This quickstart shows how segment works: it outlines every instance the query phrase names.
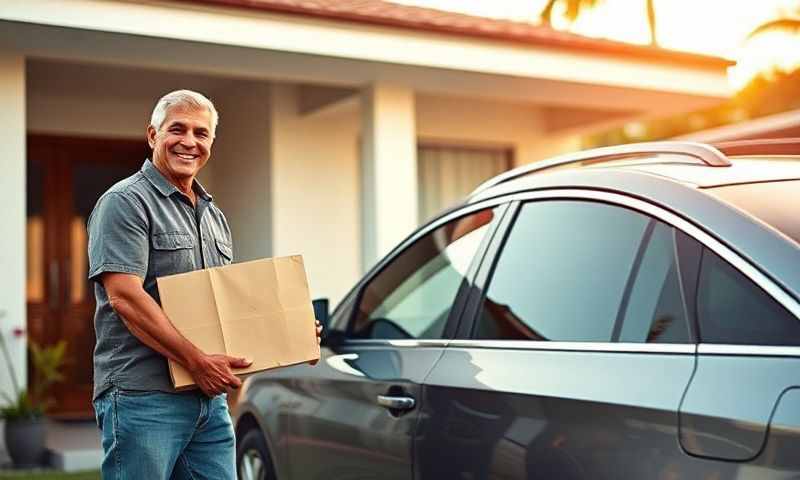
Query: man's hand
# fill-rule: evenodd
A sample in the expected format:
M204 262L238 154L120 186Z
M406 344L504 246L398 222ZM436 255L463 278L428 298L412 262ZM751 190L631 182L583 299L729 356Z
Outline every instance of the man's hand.
M240 379L233 374L231 368L245 368L251 365L252 361L242 358L232 357L220 354L210 355L203 354L194 362L193 362L189 371L198 386L207 396L211 397L226 392L228 387L236 389L240 387L242 383Z
M318 344L321 344L321 334L323 330L323 328L319 320L315 320L316 331L316 335ZM317 364L318 363L318 359L310 361L308 363L313 366Z
M316 335L318 344L322 343L321 342L321 334L323 330L323 328L319 320L315 320L316 330Z

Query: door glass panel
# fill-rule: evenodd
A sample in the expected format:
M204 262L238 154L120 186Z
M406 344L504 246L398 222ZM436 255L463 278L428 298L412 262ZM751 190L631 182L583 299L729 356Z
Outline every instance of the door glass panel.
M497 209L486 209L460 218L437 228L420 239L394 258L391 263L369 282L364 289L351 333L358 338L441 338L450 310L469 267L492 221L496 218Z
M489 286L478 323L475 336L481 339L512 339L546 341L610 342L629 276L633 269L649 218L633 211L598 202L565 201L534 202L523 205L502 250Z
M87 249L88 241L86 227L86 218L82 216L73 216L70 227L70 273L71 277L69 280L71 286L70 293L70 301L73 303L79 303L85 299L88 293L86 278L87 274L88 254Z
M800 320L795 317L750 280L714 253L706 249L703 253L698 291L698 317L702 341L707 343L800 346Z
M94 293L91 285L87 278L88 269L86 224L88 217L100 195L117 182L129 176L135 172L135 168L128 164L76 163L73 169L73 212L68 226L70 237L70 246L68 263L69 297L71 303L76 304L86 301L93 302Z
M27 162L27 189L26 248L26 291L27 301L31 303L45 302L45 280L46 276L45 267L44 203L44 172L39 162Z

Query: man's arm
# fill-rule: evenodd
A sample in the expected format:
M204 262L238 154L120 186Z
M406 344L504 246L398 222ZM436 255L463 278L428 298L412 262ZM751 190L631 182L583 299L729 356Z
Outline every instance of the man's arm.
M212 396L225 392L228 386L235 388L241 387L241 381L232 373L231 368L245 368L253 362L240 358L231 357L224 355L207 355L180 334L153 298L144 291L142 278L132 274L107 272L102 274L100 279L106 290L112 307L122 319L130 332L146 345L168 358L177 362L187 369L199 387L205 394Z

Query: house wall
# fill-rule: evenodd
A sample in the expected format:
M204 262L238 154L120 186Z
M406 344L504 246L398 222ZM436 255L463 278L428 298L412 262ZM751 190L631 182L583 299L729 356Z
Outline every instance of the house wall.
M27 128L29 133L43 133L66 136L140 138L145 142L145 133L154 100L147 101L141 98L127 98L116 96L90 96L82 92L32 90L27 99Z
M416 102L418 138L422 142L442 143L463 146L473 143L477 145L494 145L500 147L513 149L515 166L542 160L554 155L580 149L580 135L574 131L567 135L554 134L548 131L548 126L552 121L552 110L528 105L488 101L465 98L422 95L417 95ZM563 115L571 115L568 111Z
M13 368L21 387L26 384L25 354L25 341L14 337L13 332L16 328L25 329L26 323L25 290L25 240L26 236L25 217L25 187L26 183L25 140L25 76L24 57L0 50L0 130L3 134L0 150L0 222L3 226L3 234L0 238L0 263L3 273L0 277L0 311L4 312L0 318L0 332L7 345L11 361L9 366L5 357L0 357L0 392L13 393L11 376L7 367ZM0 404L6 404L1 399Z
M536 107L455 97L430 96L418 94L416 98L417 128L419 141L450 143L459 146L471 145L471 143L514 148L517 163L526 163L537 159L535 154L538 137L545 127L541 110Z
M200 180L212 185L209 189L228 220L234 242L234 260L238 262L271 256L273 248L272 229L273 214L271 202L270 117L269 83L248 82L241 84L238 88L221 91L213 97L221 115L211 159L204 170L205 176Z
M312 297L329 297L334 304L350 289L360 276L361 234L360 230L358 145L359 113L358 109L343 111L333 110L301 115L298 108L299 88L286 84L274 84L271 95L272 111L270 129L272 141L272 169L273 255L278 256L300 254L304 256Z

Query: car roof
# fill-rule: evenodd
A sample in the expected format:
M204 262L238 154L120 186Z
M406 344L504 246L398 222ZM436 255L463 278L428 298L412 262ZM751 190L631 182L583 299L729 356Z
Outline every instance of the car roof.
M486 197L489 191L501 186L498 190L507 192L517 186L521 191L530 187L530 182L525 180L532 175L544 175L567 169L587 171L595 169L625 171L659 176L689 186L700 188L709 188L728 185L796 179L800 179L800 138L730 142L720 145L721 149L711 145L692 142L655 142L606 147L569 154L522 166L493 178L478 187L469 197Z
M586 168L617 169L625 169L665 177L692 186L700 188L710 188L728 185L800 179L800 156L750 156L746 157L729 157L731 165L724 167L712 167L699 163L691 163L674 159L670 161L666 159L653 159L649 162L640 162L623 165L605 165L591 166Z

